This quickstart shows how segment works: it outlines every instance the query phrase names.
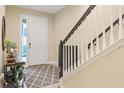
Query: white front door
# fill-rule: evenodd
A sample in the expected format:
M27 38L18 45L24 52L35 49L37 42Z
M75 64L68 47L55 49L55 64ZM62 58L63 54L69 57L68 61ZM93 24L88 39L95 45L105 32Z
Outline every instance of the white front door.
M28 48L29 46L28 50L29 48L28 52L29 50L28 62L29 60L29 65L33 65L42 64L46 63L48 58L48 19L46 18L35 16L29 16L28 19L28 29L29 27L28 31L29 35L28 36L29 45Z

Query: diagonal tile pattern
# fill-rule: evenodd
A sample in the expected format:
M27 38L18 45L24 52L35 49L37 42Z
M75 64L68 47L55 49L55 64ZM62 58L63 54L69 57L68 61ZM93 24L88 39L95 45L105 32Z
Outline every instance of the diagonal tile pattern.
M49 64L41 64L43 65L32 66L25 68L24 72L25 74L27 88L42 88L42 87L56 83L60 82L59 81L59 73L57 67L53 65Z

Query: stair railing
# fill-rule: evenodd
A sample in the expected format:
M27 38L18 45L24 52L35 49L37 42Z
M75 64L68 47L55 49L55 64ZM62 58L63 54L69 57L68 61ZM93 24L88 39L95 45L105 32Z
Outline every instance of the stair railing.
M67 36L63 41L60 41L59 48L59 63L60 73L60 77L64 76L71 72L82 64L89 61L90 60L95 57L106 49L111 46L115 43L123 38L124 38L124 15L122 12L123 6L100 6L90 5L89 7L81 18L73 28Z

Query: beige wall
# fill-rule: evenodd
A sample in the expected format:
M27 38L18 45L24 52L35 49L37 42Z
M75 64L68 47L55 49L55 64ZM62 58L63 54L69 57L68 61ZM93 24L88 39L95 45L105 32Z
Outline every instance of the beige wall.
M0 5L0 74L2 72L3 66L3 57L2 53L3 55L2 48L2 44L1 40L2 36L1 38L2 30L2 17L5 16L5 6Z
M56 49L55 47L56 51L56 56L58 55L58 47L60 40L63 40L71 30L81 17L84 13L88 6L82 5L72 5L74 6L70 5L72 6L67 6L63 9L55 14L54 19L55 22L54 25L55 23L54 28L56 34L55 45ZM57 57L56 58L56 60L58 60Z
M78 72L74 74L70 77L64 80L63 79L63 83L64 87L77 87L81 88L79 87L88 88L97 88L102 87L104 88L121 87L119 88L124 87L124 55L123 57L124 53L124 47L122 47L120 48L106 56L98 60L94 63L90 65L85 68L82 69Z
M19 43L19 39L20 23L20 15L34 15L38 16L47 17L48 19L48 60L50 61L54 61L55 57L54 52L55 54L54 49L55 51L54 44L55 46L54 41L55 41L54 38L53 22L53 15L50 15L46 13L42 12L35 11L27 9L15 7L16 6L6 6L6 26L7 24L6 29L6 39L7 39L17 42L18 45Z

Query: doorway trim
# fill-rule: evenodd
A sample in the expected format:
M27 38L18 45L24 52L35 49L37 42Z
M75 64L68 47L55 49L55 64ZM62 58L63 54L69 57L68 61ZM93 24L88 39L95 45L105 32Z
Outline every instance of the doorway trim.
M20 15L20 16L19 20L20 18L19 27L20 27L19 32L19 47L18 45L19 56L18 54L19 61L22 61L22 56L21 58L22 52L21 54L22 49L21 51L22 47L21 49L22 45L22 19L26 19L27 21L27 41L26 39L27 43L27 47L26 45L27 49L27 51L26 55L27 53L26 58L26 63L25 61L26 64L25 65L26 67L29 66L29 23L28 16L26 15Z

